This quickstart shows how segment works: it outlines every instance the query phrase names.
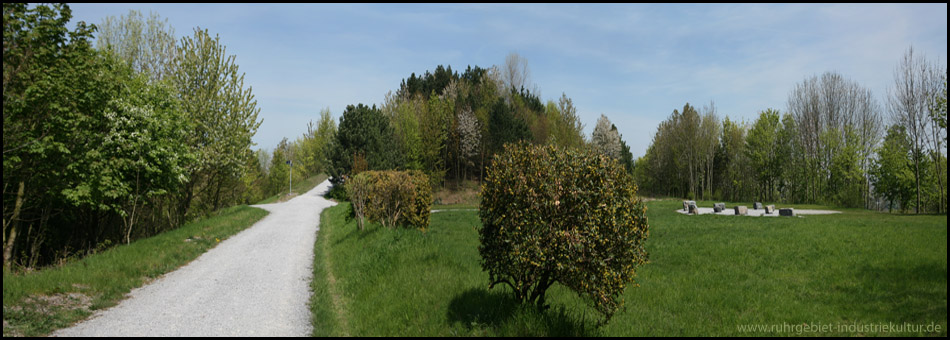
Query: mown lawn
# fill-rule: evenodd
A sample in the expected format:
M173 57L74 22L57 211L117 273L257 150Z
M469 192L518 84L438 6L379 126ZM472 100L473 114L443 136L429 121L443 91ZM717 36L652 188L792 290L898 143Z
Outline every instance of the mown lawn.
M650 236L646 244L651 260L638 270L638 288L628 287L625 295L626 311L618 312L606 326L596 326L600 316L569 290L556 285L547 293L551 309L543 312L517 304L506 287L487 288L488 280L478 261L477 211L449 211L433 213L428 233L405 229L389 230L371 222L363 232L356 230L355 221L346 221L348 202L324 211L316 246L313 307L315 335L394 336L660 336L805 335L848 336L881 335L947 335L947 216L910 216L813 206L807 208L842 210L843 214L795 217L686 216L675 212L681 200L648 201Z

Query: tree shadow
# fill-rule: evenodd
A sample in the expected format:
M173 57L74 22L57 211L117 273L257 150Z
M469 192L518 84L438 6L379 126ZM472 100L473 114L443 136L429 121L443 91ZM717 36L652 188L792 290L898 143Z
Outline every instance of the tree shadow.
M523 305L507 290L499 289L489 290L482 287L469 289L453 298L448 307L447 318L450 323L463 326L470 331L477 331L483 328L488 328L497 336L560 336L583 337L592 336L596 331L594 326L590 325L581 318L574 316L562 306L556 306L543 311L532 305Z

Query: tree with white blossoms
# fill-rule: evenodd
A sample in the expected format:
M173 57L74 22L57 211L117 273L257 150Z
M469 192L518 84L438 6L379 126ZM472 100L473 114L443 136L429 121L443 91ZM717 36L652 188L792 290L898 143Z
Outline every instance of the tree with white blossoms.
M458 123L457 128L460 140L459 145L459 156L464 159L467 166L473 166L475 158L478 155L481 137L481 128L478 120L470 108L466 107L460 111L457 116Z
M612 129L612 124L606 116L602 114L597 122L591 137L591 143L594 149L601 153L616 159L621 158L621 141L617 130Z

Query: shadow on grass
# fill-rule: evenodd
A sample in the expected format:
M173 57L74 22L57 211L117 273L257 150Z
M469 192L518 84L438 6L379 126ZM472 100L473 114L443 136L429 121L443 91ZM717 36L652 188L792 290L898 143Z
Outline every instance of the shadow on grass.
M945 320L947 315L946 302L947 272L946 263L928 262L909 265L893 264L871 266L867 265L861 267L856 278L861 280L857 287L843 289L846 303L871 315L883 315L893 320L931 321L935 318Z
M463 326L473 332L479 332L487 330L497 336L557 336L586 337L596 335L596 329L579 318L572 315L561 306L556 306L544 311L539 310L533 305L523 305L508 291L497 289L490 291L485 288L471 288L452 299L448 307L447 319L450 323Z

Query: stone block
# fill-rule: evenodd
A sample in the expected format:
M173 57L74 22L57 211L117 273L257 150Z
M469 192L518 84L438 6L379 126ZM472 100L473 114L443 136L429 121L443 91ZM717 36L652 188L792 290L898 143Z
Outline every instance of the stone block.
M755 202L753 205L753 209L759 210L757 209L763 209L763 206L761 202Z
M718 213L723 211L724 209L725 211L725 204L723 203L715 203L714 206L714 212Z
M736 206L735 208L734 206L735 214L736 215L747 215L748 211L746 210L748 210L746 206Z
M775 213L775 206L773 205L769 205L765 206L765 213L767 214L771 214Z
M698 215L699 213L697 205L694 203L690 203L688 207L688 212L691 214L696 214Z
M695 201L688 200L684 200L683 203L683 210L687 212L689 212L689 207L692 203L692 205L696 205Z
M782 216L795 216L793 208L781 208L783 209L779 209L779 215Z

